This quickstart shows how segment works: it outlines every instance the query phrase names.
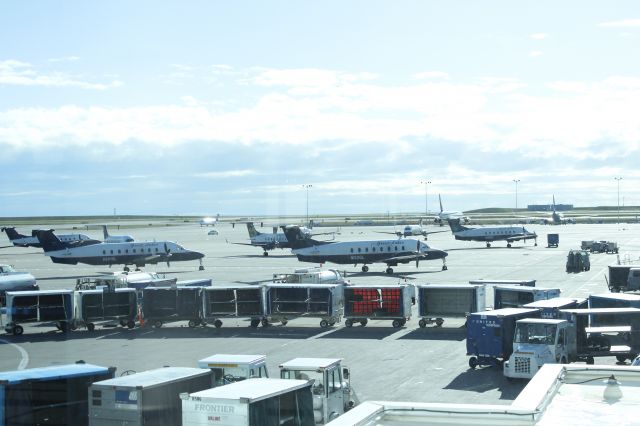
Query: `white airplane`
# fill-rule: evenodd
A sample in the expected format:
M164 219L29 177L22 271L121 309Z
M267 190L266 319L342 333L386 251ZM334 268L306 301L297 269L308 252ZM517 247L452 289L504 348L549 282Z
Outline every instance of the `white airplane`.
M65 244L54 234L53 230L39 230L34 232L46 254L55 263L74 265L80 263L92 265L125 265L124 271L129 271L127 265L133 265L137 267L164 262L170 267L170 262L179 261L199 260L200 264L199 270L204 270L202 263L203 254L195 251L188 250L172 241L103 243L95 240L71 242Z
M449 219L448 222L452 232L456 240L471 241L480 241L486 243L487 248L491 247L491 242L496 241L507 241L507 247L511 247L511 243L517 241L530 239L534 239L537 247L537 234L534 232L528 232L525 228L520 226L498 227L492 227L470 228L460 225L460 219Z
M377 233L396 235L400 238L404 237L419 236L424 236L427 240L428 235L436 233L447 232L445 231L427 231L422 225L422 220L420 220L420 223L416 225L405 225L402 230L400 230L393 232L386 232L382 231Z
M14 246L25 247L42 247L34 233L36 230L32 231L32 236L23 235L16 231L15 227L2 227L0 231L4 231L7 235L10 241ZM96 240L93 240L88 236L84 234L62 234L57 236L62 243L67 243L79 241L93 241L94 244L100 242Z
M459 211L445 211L444 212L440 193L438 196L439 198L440 211L436 217L434 218L434 222L440 224L440 226L443 226L445 222L451 219L460 219L463 223L468 223L469 219L463 213Z
M217 218L207 217L203 217L199 222L201 227L204 226L215 226L217 222Z
M555 198L555 195L551 196L553 201L552 208L551 219L544 219L541 221L545 224L551 224L555 225L571 223L575 223L575 219L570 219L572 218L565 219L563 215L556 211Z
M134 242L134 238L132 236L126 235L111 235L109 234L107 229L107 225L102 225L103 228L104 240L105 243L111 243L130 242Z
M362 264L362 272L369 272L367 264L376 263L387 263L386 274L393 274L392 266L416 261L416 268L421 260L443 259L442 271L447 269L445 259L448 253L442 250L431 248L425 243L414 239L401 239L364 241L330 242L317 241L305 236L299 227L295 226L282 227L292 247L292 253L296 255L299 261L317 263L329 262L339 264Z
M278 233L276 225L273 228L273 233L264 233L257 231L253 223L254 222L247 222L246 224L250 239L250 243L232 243L234 244L255 246L263 248L263 255L268 257L268 250L272 250L276 248L292 248L284 233ZM313 235L322 235L335 234L334 232L328 233L313 233L308 227L299 227L305 238L309 238Z

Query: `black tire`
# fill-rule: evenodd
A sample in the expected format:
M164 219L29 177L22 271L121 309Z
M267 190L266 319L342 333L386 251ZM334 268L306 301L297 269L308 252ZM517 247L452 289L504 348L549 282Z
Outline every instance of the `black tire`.
M131 320L129 320L126 324L126 326L130 329L136 328L135 327L135 321Z
M269 325L269 321L265 318L261 320L261 323L263 327L268 327Z
M369 271L369 270L368 266L364 265L363 265L361 269L363 273L365 273Z
M594 363L594 358L592 356L588 356L590 357L587 357L586 362L587 365L593 365Z
M448 270L448 268L445 264L444 266L443 264L442 269L444 271Z
M281 321L281 323L283 326L287 325L288 321L288 319L287 318L283 318Z
M568 363L566 358L565 357L561 357L560 362L560 364L566 364Z
M436 322L436 326L441 327L444 322L444 319L442 318L437 318L435 322Z
M420 328L425 328L427 324L427 322L423 319L419 320L419 324L418 322Z
M385 271L386 273L390 275L393 274L393 269L390 267L388 267Z
M327 328L329 325L328 321L323 319L323 320L320 321L320 327L323 328Z
M264 253L263 251L263 256L265 256L265 257L269 255L269 253L265 251Z
M368 324L368 320L366 319L362 319L364 320L360 320L360 323L362 327L364 327Z
M213 324L215 328L221 328L223 324L221 320L217 319L216 319Z
M401 321L397 319L396 319L392 321L392 327L395 328L400 328L401 326Z
M475 369L478 365L478 361L476 357L470 357L468 361L468 364L471 369Z
M616 358L618 362L623 363L626 361L627 357L623 355L616 355Z
M158 320L157 320L153 322L153 326L156 328L161 328L163 324L162 321Z
M23 327L20 325L15 325L13 329L13 334L17 336L22 335L24 331Z
M120 326L124 327L127 326L127 321L123 319L122 318L119 322Z
M91 323L88 323L86 324L87 330L91 332L95 330L95 324Z
M60 331L64 333L67 333L69 330L69 324L67 322L61 321L60 324Z
M198 324L198 322L194 320L189 320L188 322L188 326L191 328L195 328Z
M252 319L250 323L250 326L253 328L257 328L260 323L260 320L254 319Z
M204 271L205 269L203 265L200 265L199 267L199 271Z
M345 322L345 326L349 328L352 327L353 323L354 322L350 319L346 319Z

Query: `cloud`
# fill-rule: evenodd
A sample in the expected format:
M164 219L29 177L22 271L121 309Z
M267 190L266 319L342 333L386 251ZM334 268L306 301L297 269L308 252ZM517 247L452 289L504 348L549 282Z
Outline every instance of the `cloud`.
M416 80L431 79L449 79L449 75L445 72L437 71L427 71L429 72L424 72L415 74L411 77Z
M198 173L194 175L194 177L201 178L211 178L215 179L222 178L231 178L247 176L256 175L257 173L253 170L248 170L233 170L210 172Z
M108 83L95 83L82 80L76 77L59 72L53 72L49 74L44 74L35 70L33 66L29 63L13 60L0 61L0 85L29 86L70 87L76 87L91 90L104 90L122 85L121 81L115 80Z
M600 27L640 27L640 19L624 19L622 20L602 22L597 25Z
M529 51L529 56L532 57L538 57L544 54L543 53L542 51L531 51L530 53Z
M56 63L57 62L74 62L80 60L80 57L76 56L68 56L64 57L52 58L48 59L48 62Z
M536 40L542 40L547 38L548 36L548 34L544 33L535 33L530 35L530 38Z

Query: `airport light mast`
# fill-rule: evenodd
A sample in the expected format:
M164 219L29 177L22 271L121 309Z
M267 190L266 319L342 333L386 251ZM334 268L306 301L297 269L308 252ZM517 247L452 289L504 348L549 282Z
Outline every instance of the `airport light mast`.
M624 179L621 177L614 177L614 178L617 182L617 223L619 227L620 217L620 180Z
M515 208L517 211L518 207L518 182L520 182L520 179L513 179L513 181L515 184Z
M428 214L428 184L431 184L431 181L420 181L422 182L420 183L425 185L425 220L427 220Z
M309 184L305 184L301 186L306 189L306 226L309 226L309 188L310 188L314 185Z

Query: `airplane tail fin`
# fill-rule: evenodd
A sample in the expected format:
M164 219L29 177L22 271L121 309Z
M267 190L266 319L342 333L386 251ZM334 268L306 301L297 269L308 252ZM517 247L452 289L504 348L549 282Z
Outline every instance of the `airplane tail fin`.
M65 246L55 234L53 230L34 230L33 235L37 237L42 247L45 252L60 250L65 248Z
M246 224L250 238L253 238L259 235L261 233L256 230L254 225L253 222L247 222Z
M461 219L458 218L454 219L448 219L448 222L451 229L453 233L464 231L470 229L466 227L465 227L460 224L460 220Z
M552 208L555 213L556 209L555 200L555 195L552 195L552 199L553 205L552 203Z
M107 226L106 225L102 225L103 229L104 240L107 240L109 238L109 234L107 228Z
M26 237L26 235L23 235L16 231L15 227L4 227L0 229L2 230L0 231L4 231L7 235L10 241Z
M293 249L297 249L310 247L323 244L305 235L300 227L295 225L289 225L287 226L282 226L283 231L291 248Z
M440 193L438 196L439 198L440 213L442 213L444 211L443 208L441 197Z

